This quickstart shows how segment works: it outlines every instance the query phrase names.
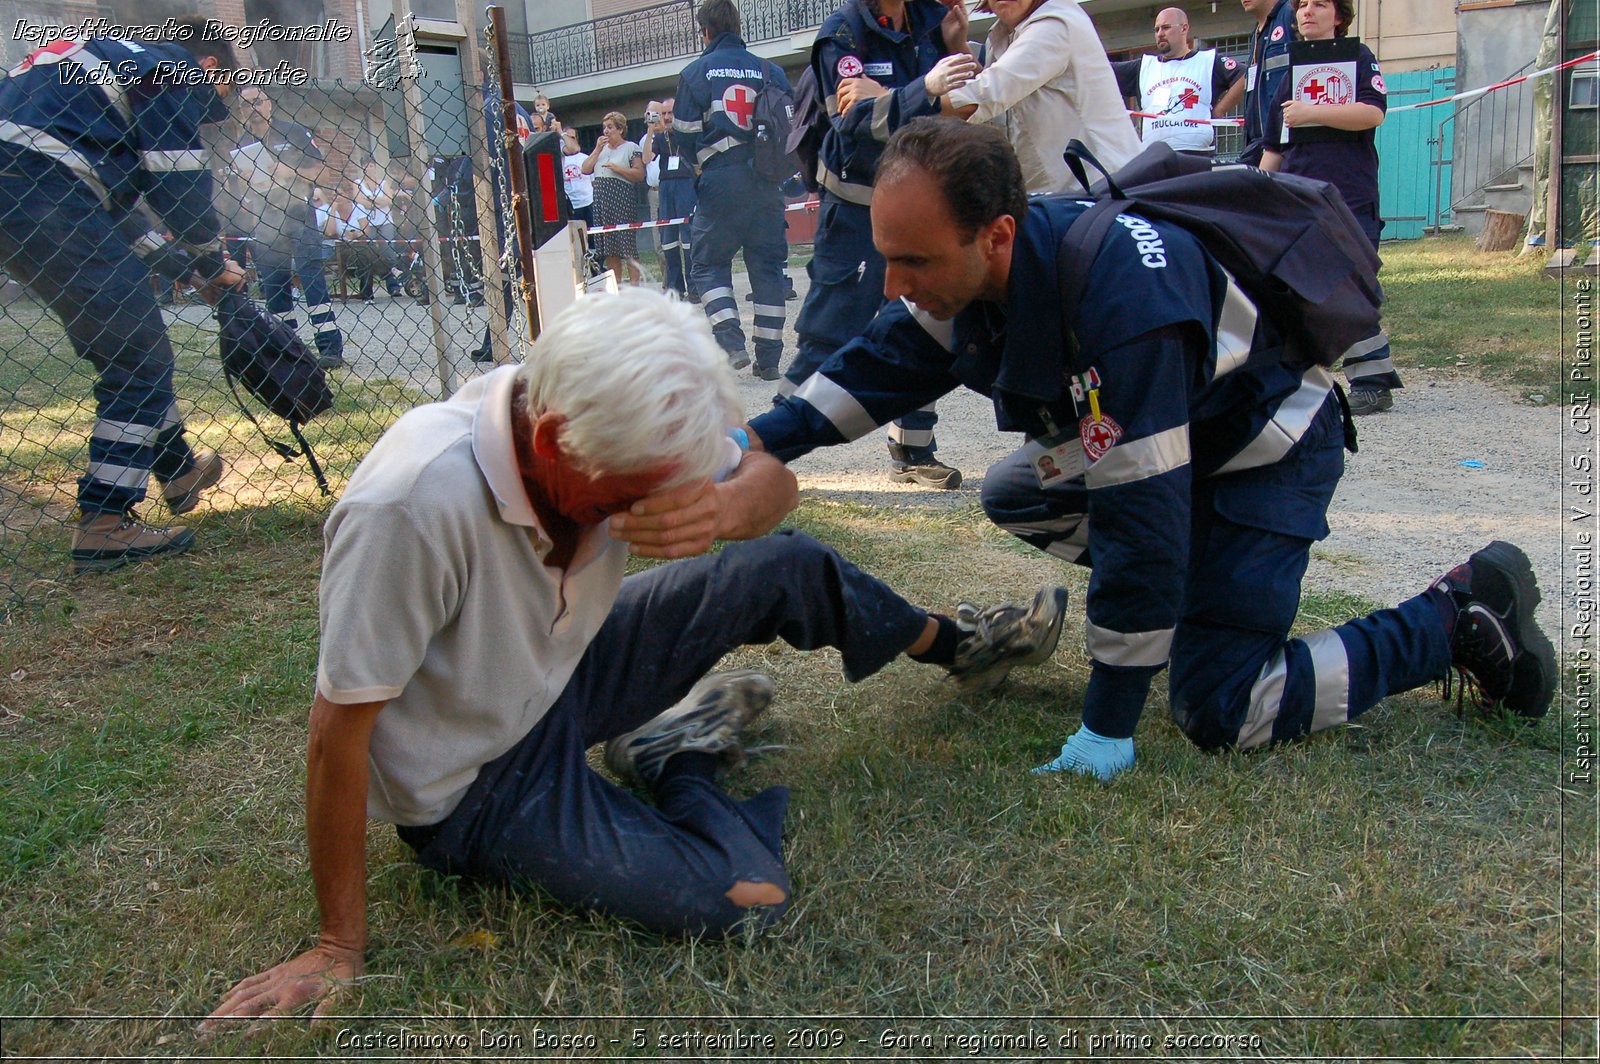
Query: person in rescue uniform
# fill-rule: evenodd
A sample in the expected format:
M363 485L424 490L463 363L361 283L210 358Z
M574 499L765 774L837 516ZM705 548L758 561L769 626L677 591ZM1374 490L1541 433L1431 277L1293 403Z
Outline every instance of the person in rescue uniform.
M1532 718L1548 711L1557 672L1553 648L1532 617L1540 596L1528 559L1513 545L1495 542L1401 605L1309 635L1289 638L1312 544L1328 535L1326 512L1343 469L1347 425L1327 368L1297 366L1277 356L1283 340L1189 232L1130 213L1117 216L1094 259L1070 336L1060 316L1058 250L1068 227L1091 203L1064 196L1027 199L1018 161L998 129L930 118L897 132L880 161L872 214L874 238L886 261L885 305L863 335L842 347L800 391L749 424L750 444L790 462L816 447L845 442L963 385L994 398L999 429L1026 433L1027 444L988 470L981 501L994 523L1054 557L1091 567L1085 633L1091 671L1079 729L1040 770L1112 778L1134 766L1133 736L1155 674L1170 664L1170 710L1177 724L1200 747L1254 749L1345 723L1392 694L1459 673L1484 701Z
M967 12L960 1L946 6L941 0L848 0L819 28L813 72L830 121L820 149L817 179L822 189L819 222L808 272L811 283L797 320L798 350L777 398L793 393L838 348L865 328L882 303L883 262L872 243L869 213L877 158L889 136L912 118L939 113L939 98L977 74L977 63L969 53ZM892 480L945 489L960 487L961 473L936 459L936 412L932 405L895 420L888 430Z
M750 53L740 35L740 15L732 0L703 0L695 15L706 49L682 71L675 99L675 127L701 172L697 188L697 203L690 227L691 259L690 289L698 292L715 337L736 370L751 364L732 284L732 258L742 248L752 287L755 374L764 381L778 378L786 313L784 270L787 258L783 200L777 182L765 180L752 169L756 99L769 83L791 91L782 69Z

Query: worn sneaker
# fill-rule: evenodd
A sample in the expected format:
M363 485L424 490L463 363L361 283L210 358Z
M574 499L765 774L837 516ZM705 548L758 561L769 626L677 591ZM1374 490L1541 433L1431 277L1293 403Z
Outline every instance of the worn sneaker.
M763 367L758 366L753 371L753 375L758 379L765 381L773 381L780 378L781 372L777 366Z
M950 678L964 693L980 693L998 688L1014 667L1039 664L1048 659L1058 644L1068 597L1067 589L1057 586L1046 586L1037 593L1031 607L1025 609L1008 602L983 609L967 601L958 605L955 619L958 626L968 633L957 646L954 664L949 667Z
M469 360L475 363L491 363L495 361L495 356L491 348L476 348L470 350L468 353Z
M336 369L341 368L345 365L345 361L341 355L335 354L319 354L316 359L318 367L324 369Z
M935 459L931 459L925 463L913 464L893 463L890 472L890 479L895 482L904 483L915 483L921 486L944 490L954 490L960 487L962 480L961 472Z
M225 470L225 464L219 455L210 451L196 453L191 471L165 484L162 490L162 496L170 512L175 516L180 516L193 510L198 504L203 493L219 482Z
M666 760L679 752L696 751L718 755L725 771L736 767L746 759L741 739L742 729L769 705L774 690L771 679L753 670L742 669L707 676L697 683L683 700L631 732L608 741L604 751L605 764L620 778L652 785L658 782Z
M135 562L167 554L183 554L194 544L194 534L189 528L157 528L143 525L131 510L124 514L106 513L87 515L79 521L73 532L71 559L74 573L107 572Z
M1460 677L1456 700L1458 711L1469 692L1482 709L1502 706L1523 717L1536 718L1545 715L1554 695L1557 665L1553 645L1536 625L1534 614L1541 597L1530 562L1517 546L1496 540L1438 579L1433 588L1449 595L1458 610L1451 643L1452 669ZM1453 676L1447 671L1442 683L1442 697L1449 699Z
M747 351L741 350L728 352L727 355L730 367L736 371L743 369L751 364L751 360Z
M1348 394L1348 403L1352 416L1365 416L1391 410L1394 404L1391 391L1388 387L1366 386L1352 386Z

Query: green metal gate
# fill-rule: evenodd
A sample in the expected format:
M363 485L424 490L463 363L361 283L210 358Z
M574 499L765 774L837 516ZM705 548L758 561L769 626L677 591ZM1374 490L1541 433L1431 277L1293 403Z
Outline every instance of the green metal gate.
M1377 149L1379 157L1380 210L1385 223L1383 239L1416 239L1440 222L1440 211L1448 205L1454 137L1447 123L1456 105L1450 104L1391 114L1377 130ZM1390 109L1445 97L1454 93L1454 67L1384 75Z

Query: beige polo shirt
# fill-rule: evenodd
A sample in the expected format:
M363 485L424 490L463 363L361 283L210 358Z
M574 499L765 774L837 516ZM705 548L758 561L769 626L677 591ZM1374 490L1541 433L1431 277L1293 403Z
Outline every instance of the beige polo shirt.
M615 601L627 552L603 524L583 534L571 566L564 572L542 564L552 545L540 528L515 464L510 402L516 367L504 367L473 381L448 401L420 406L397 421L363 460L326 523L320 604L321 636L317 689L329 701L342 704L389 700L377 718L370 750L369 816L398 824L425 825L440 821L455 807L482 767L522 739L558 698Z

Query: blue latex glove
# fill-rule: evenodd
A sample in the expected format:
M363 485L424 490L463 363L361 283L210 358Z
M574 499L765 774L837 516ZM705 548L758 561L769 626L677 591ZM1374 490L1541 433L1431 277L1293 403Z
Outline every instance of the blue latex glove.
M1108 781L1133 767L1135 762L1134 744L1131 738L1115 739L1104 737L1081 725L1079 730L1071 736L1062 747L1060 755L1050 762L1031 770L1035 774L1068 772L1093 776L1103 781Z

